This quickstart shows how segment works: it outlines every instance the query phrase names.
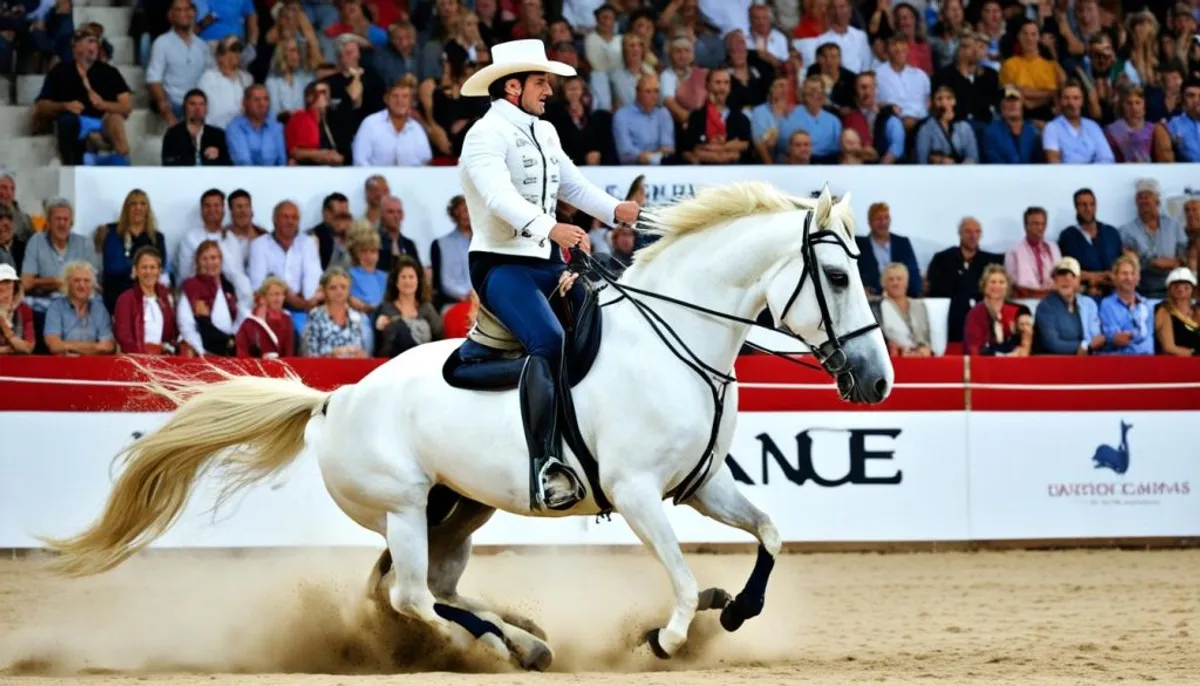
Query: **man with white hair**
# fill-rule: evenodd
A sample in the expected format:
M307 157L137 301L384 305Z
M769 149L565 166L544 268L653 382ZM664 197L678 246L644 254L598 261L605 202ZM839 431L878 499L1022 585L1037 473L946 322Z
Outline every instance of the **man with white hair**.
M64 266L61 277L65 297L54 300L46 312L44 334L46 345L52 354L95 355L112 354L116 351L110 316L104 306L102 298L95 293L96 281L96 268L88 261L71 261Z
M576 283L577 274L567 271L562 250L590 247L586 231L575 225L555 221L558 198L609 225L635 223L640 209L635 201L620 202L584 178L563 149L554 126L540 119L552 90L547 75L574 76L574 67L547 59L543 42L536 40L516 40L494 46L493 63L472 75L462 86L463 97L491 96L490 110L467 132L458 169L473 229L468 258L472 284L480 298L480 306L493 315L519 340L528 356L519 383L531 464L531 509L567 510L581 500L585 492L579 478L561 458L561 432L557 420L557 384L563 361L564 331L549 303L551 297L564 297L579 311L586 298L586 283Z

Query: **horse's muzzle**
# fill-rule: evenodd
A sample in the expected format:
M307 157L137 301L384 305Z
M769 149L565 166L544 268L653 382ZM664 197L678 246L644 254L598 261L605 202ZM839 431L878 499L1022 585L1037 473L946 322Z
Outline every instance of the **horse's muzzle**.
M860 383L852 371L844 371L837 374L835 378L840 397L844 400L854 403L865 404L875 404L881 402L886 396L888 385L887 380L881 377L877 379L873 383L865 384Z

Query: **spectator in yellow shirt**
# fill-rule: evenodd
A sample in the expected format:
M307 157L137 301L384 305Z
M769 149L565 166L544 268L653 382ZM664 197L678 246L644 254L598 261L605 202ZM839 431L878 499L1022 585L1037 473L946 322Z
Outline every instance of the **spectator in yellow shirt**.
M1056 63L1039 55L1039 47L1041 36L1037 23L1031 20L1024 20L1018 32L1018 48L1015 54L1003 62L999 75L1000 86L1013 85L1021 91L1028 119L1044 122L1054 118L1053 107L1054 99L1065 80L1065 71Z

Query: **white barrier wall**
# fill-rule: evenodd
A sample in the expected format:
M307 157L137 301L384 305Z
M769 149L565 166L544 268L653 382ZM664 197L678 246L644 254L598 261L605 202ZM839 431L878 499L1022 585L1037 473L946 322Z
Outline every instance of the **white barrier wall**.
M935 541L1200 535L1200 454L1191 429L1200 412L1055 413L873 412L763 413L741 413L732 452L743 491L773 517L785 541ZM0 548L38 547L37 534L63 536L85 527L103 506L111 484L110 461L135 433L156 428L167 415L126 413L9 413L0 414L6 449L0 455ZM381 539L345 518L325 491L313 455L305 454L277 480L242 494L214 516L209 511L216 491L208 482L197 492L181 521L156 544L165 547L220 547L380 545ZM618 517L597 524L592 518L540 520L499 514L476 536L478 544L636 544L636 539ZM702 518L688 507L667 508L681 541L692 543L750 542L749 536ZM1125 451L1121 452L1120 422L1131 424ZM1103 467L1092 461L1103 444L1114 448L1102 456Z
M768 181L796 194L807 195L828 183L835 194L852 193L859 235L867 232L866 214L869 204L882 200L890 205L893 231L910 237L923 271L934 253L957 243L956 227L962 216L973 215L982 222L984 248L1003 253L1023 236L1022 212L1030 205L1043 206L1049 213L1048 239L1056 239L1061 230L1075 223L1072 193L1084 186L1096 192L1100 220L1119 226L1135 218L1134 183L1143 176L1157 179L1162 186L1164 203L1178 216L1183 194L1200 194L1200 164L1095 165L837 167L756 166L738 167L587 167L583 174L619 198L623 198L636 176L645 174L650 204L656 204L691 195L697 186L749 179ZM168 236L169 251L185 230L199 225L199 196L210 187L229 193L241 187L253 194L257 223L269 229L272 205L286 198L300 203L304 228L320 223L320 201L335 190L349 196L353 213L359 217L365 208L363 181L374 173L384 174L393 193L404 201L406 213L404 228L427 260L429 243L452 228L445 211L449 199L461 191L456 169L441 167L405 168L110 168L76 167L73 177L74 197L78 210L77 232L91 232L98 224L115 221L127 192L135 187L147 191L161 228Z

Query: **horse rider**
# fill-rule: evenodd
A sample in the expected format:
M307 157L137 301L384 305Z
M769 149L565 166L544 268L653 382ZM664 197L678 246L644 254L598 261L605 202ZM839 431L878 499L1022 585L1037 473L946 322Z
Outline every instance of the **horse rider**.
M577 274L568 270L561 250L591 249L587 233L579 226L556 222L556 206L559 198L609 225L636 223L640 207L636 202L618 200L587 180L564 152L554 125L540 119L552 90L548 75L571 76L577 72L567 64L548 60L541 40L515 40L492 47L492 63L472 75L461 88L462 96L491 96L490 109L467 133L458 166L473 232L469 247L470 279L482 305L503 324L522 345L527 355L520 379L520 395L531 462L531 509L568 510L586 494L579 477L560 457L562 434L557 422L559 378L563 364L564 331L549 303L555 291L570 303L572 312L578 312L586 297L585 282L576 283Z

